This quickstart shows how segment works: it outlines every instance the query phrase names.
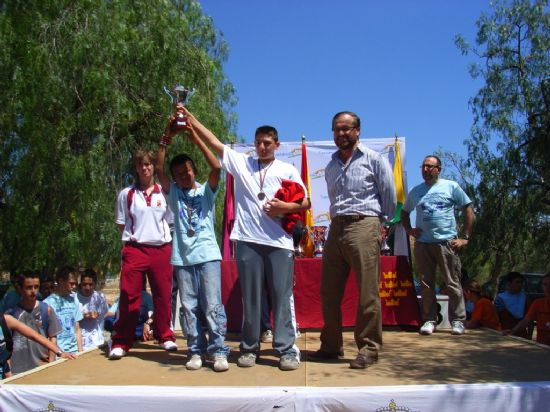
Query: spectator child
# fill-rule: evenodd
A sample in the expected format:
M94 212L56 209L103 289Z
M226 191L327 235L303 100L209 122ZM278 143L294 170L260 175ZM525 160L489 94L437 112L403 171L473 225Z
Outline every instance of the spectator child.
M146 279L144 279L142 288L140 310L139 315L134 334L135 340L147 341L153 339L153 309L154 311L153 299L150 293L146 289ZM115 333L114 326L115 320L118 315L119 297L118 297L108 311L105 317L105 330Z
M57 283L56 292L51 294L45 301L53 308L61 323L62 330L58 337L58 345L64 351L70 353L74 353L82 351L82 337L80 327L80 322L83 318L79 308L78 302L73 291L76 285L75 276L75 269L69 266L63 266L57 271L56 278Z
M499 319L495 308L491 300L482 293L482 289L478 283L474 280L469 280L466 285L465 292L466 299L474 303L473 311L471 315L471 319L466 322L466 327L472 329L480 327L484 327L497 330L501 330Z
M104 320L105 316L108 311L108 307L105 296L101 293L95 290L97 282L97 273L92 269L86 269L81 275L80 279L79 290L77 297L79 308L82 314L83 318L80 323L82 336L82 345L84 350L96 348L104 343Z
M45 299L51 294L55 291L55 281L50 276L46 275L40 279L40 286L38 298L39 300L43 300Z
M524 317L531 303L523 289L525 280L521 274L517 272L509 272L506 276L506 290L498 294L495 299L495 304L500 320L503 329L510 330L514 328ZM531 339L532 332L532 328L526 328L524 329L517 329L515 335L525 338Z
M68 353L62 352L60 348L40 334L17 320L10 315L0 313L0 379L4 379L12 376L10 368L9 361L13 347L12 330L31 339L39 343L49 350L55 353L59 358L70 359L75 359L76 355Z
M10 309L16 306L19 301L21 297L18 292L15 285L16 285L17 275L13 273L10 277L10 282L11 284L0 301L0 312L6 312Z
M550 346L550 272L543 277L542 282L543 291L545 295L544 297L536 299L529 308L525 316L513 329L504 331L503 333L515 335L519 331L528 326L532 322L536 322L537 333L536 340L539 343Z
M43 336L50 339L56 345L56 336L61 332L61 328L55 312L47 303L38 301L37 299L40 281L37 273L29 272L25 272L19 275L16 285L17 290L21 297L20 302L7 313L17 320ZM29 339L24 335L17 332L13 332L13 351L11 361L11 369L13 373L21 373L41 365L55 360L55 352L50 352L42 345Z

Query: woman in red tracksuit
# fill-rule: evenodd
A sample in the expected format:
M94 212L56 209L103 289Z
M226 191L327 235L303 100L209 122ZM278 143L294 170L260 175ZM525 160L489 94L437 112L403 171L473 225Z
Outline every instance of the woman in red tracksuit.
M123 248L120 287L121 291L117 319L114 325L115 332L112 338L111 350L109 354L109 359L121 359L130 349L134 341L134 333L140 310L142 282L144 276L147 276L152 292L155 318L154 327L154 335L164 349L170 351L177 350L174 334L170 327L171 313L171 301L172 267L170 263L171 251L171 236L167 219L170 213L162 189L154 180L156 158L153 152L138 151L134 156L134 164L137 176L135 184L122 190L118 196L116 208L116 222L122 234Z

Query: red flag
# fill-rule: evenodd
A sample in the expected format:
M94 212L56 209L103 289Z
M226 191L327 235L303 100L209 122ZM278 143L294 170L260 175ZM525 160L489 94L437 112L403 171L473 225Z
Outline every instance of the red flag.
M226 260L234 258L233 253L233 247L230 237L235 218L234 207L234 197L233 178L230 173L226 173L226 187L224 203L224 212L222 226L222 259Z

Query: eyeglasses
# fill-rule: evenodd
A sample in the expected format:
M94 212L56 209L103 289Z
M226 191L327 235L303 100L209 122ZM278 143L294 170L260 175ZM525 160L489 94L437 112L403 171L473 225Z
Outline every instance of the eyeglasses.
M434 169L439 169L439 166L437 165L422 164L420 167L423 169L433 170Z
M333 132L336 133L342 132L345 134L349 133L351 130L356 129L357 129L357 126L343 126L345 127L335 128L334 127Z

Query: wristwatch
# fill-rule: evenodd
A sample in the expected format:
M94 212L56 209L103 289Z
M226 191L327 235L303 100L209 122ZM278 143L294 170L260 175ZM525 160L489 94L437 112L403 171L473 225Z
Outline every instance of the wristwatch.
M469 242L470 238L470 235L465 234L463 237L463 239L468 240Z
M61 357L61 356L63 352L60 350L55 353L57 357Z

